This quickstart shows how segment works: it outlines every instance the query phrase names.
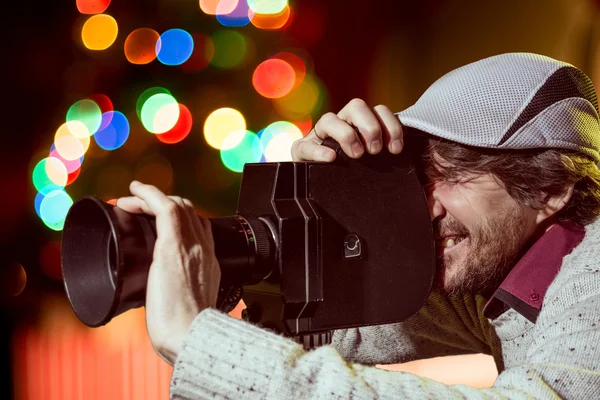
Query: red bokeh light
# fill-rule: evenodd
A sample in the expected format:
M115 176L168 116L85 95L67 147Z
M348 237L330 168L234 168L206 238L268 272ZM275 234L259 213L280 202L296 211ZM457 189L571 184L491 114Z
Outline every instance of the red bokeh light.
M76 3L78 11L83 14L96 14L103 13L107 9L110 4L111 0L76 0Z
M284 96L290 92L294 86L296 80L296 76L293 67L286 61L277 58L273 58L264 61L256 67L252 79L253 85L258 93L267 98L279 98Z
M172 144L180 142L187 137L191 130L192 126L192 117L191 113L187 107L183 104L179 104L180 115L178 120L174 127L170 130L164 133L155 135L162 143Z

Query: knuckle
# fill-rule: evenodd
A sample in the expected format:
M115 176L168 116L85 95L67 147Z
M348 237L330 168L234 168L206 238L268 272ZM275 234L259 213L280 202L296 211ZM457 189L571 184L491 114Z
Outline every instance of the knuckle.
M366 106L366 102L363 100L359 98L353 98L349 103L350 106L354 108L359 108L364 107Z
M381 134L381 128L379 125L371 124L366 126L361 129L361 134L367 139L374 139L378 138Z
M176 201L170 199L165 203L164 207L165 213L171 216L176 216L178 213L178 209L179 207Z
M375 106L374 109L378 111L382 110L383 111L391 111L388 106L381 104L379 104Z

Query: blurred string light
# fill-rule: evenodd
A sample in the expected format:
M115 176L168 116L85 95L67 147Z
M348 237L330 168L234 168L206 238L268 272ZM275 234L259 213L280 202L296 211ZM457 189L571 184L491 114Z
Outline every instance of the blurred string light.
M237 6L239 1L245 1L243 0L200 0L199 3L200 8L205 14L212 15L217 15L218 13L227 14L231 13Z
M220 24L227 27L240 27L248 25L250 21L254 16L254 12L249 8L246 0L239 0L237 5L231 12L227 13L221 12L223 7L219 5L217 8L217 19Z
M95 101L88 99L83 99L73 104L69 109L66 116L67 126L71 125L72 133L79 138L84 138L93 135L100 127L102 119L102 111ZM86 129L77 129L81 127L80 122L84 125Z
M111 0L76 0L76 5L79 12L83 14L96 14L103 13L107 9L110 4Z
M150 97L144 103L141 110L141 119L142 123L147 130L152 133L157 134L165 133L174 127L179 118L179 106L177 101L171 94L159 93Z
M101 129L95 133L94 138L99 147L105 150L115 150L121 147L125 143L129 136L130 130L129 122L128 121L124 114L118 111L109 111L101 115L103 120L110 121Z
M277 14L283 11L286 6L288 2L287 0L247 0L248 5L250 9L256 13L265 14Z
M215 52L210 64L225 69L234 68L239 66L246 60L248 49L248 38L240 32L227 29L217 31L212 35L212 39L215 46Z
M163 133L156 135L157 139L164 143L169 144L179 143L188 136L191 131L192 125L192 116L190 110L186 106L182 104L178 104L179 108L179 117L175 125L169 130Z
M221 108L212 112L207 118L204 125L204 137L207 143L212 147L219 150L228 146L234 147L239 143L235 143L231 138L225 143L225 139L234 132L246 132L246 122L244 117L241 112L232 108ZM243 139L242 135L237 137L240 141Z
M292 161L291 154L291 147L293 142L303 137L302 133L298 127L290 122L284 121L278 121L269 125L261 132L260 139L261 149L267 162L284 161Z
M54 190L45 195L41 201L39 209L39 215L43 222L50 228L54 230L59 231L63 229L64 224L67 213L73 202L70 196L63 190Z
M321 84L317 81L315 77L311 75L306 75L303 81L287 95L283 97L273 99L273 103L274 107L278 113L288 119L299 119L304 118L314 112L319 110L324 96L324 91Z
M230 133L223 141L220 152L222 161L225 166L232 171L237 172L243 172L244 163L256 163L260 161L262 156L261 144L259 138L254 132L246 130L239 130Z
M187 31L180 29L171 29L164 32L160 37L156 43L155 49L158 60L163 64L172 66L175 65L180 65L189 59L194 49L194 42L192 36Z
M201 71L209 65L215 54L215 46L211 37L200 33L192 33L192 38L194 41L194 50L189 58L185 63L181 64L181 68L186 71Z
M288 26L291 21L291 9L288 3L285 7L281 12L273 14L267 14L255 13L251 18L251 23L257 28L265 30L272 30L283 29Z
M138 28L129 34L126 39L124 45L124 52L127 60L131 63L141 65L151 63L156 57L156 46L161 36L155 30L148 28Z
M98 14L92 16L84 23L81 35L84 46L91 50L104 50L111 46L116 40L118 32L118 26L116 21L112 16L104 14Z
M294 69L288 62L277 58L273 58L264 61L257 66L253 74L252 81L254 87L258 93L267 98L279 98L284 96L292 90L296 81L296 75Z

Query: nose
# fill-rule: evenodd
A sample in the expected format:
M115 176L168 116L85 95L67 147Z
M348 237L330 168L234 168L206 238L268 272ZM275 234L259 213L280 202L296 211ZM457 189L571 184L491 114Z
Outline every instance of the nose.
M429 210L432 223L436 218L442 217L445 213L446 210L439 199L439 193L436 189L436 184L430 184L425 187L425 189Z

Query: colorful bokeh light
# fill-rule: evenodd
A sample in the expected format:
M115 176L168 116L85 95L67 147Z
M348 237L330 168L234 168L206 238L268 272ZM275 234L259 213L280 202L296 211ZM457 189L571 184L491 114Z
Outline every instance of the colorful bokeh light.
M307 75L301 84L295 88L287 95L281 98L274 99L273 104L278 113L289 119L297 119L304 118L319 109L321 104L321 90L320 86L312 76Z
M175 65L180 65L188 60L193 52L194 48L194 42L192 36L187 31L180 29L171 29L164 32L156 43L155 52L156 50L157 58L163 64L172 66Z
M109 97L103 94L93 94L87 97L87 99L94 101L100 109L102 114L106 113L110 111L114 111L114 107L112 102ZM98 130L105 128L111 121L103 118L102 119L101 124Z
M295 79L294 88L298 86L303 81L306 74L306 67L305 63L302 58L297 55L293 53L288 51L276 53L274 56L270 57L274 59L279 59L284 61L288 63L293 69L295 73Z
M110 4L111 0L76 0L76 5L79 12L83 14L96 14L103 13L107 9Z
M256 163L260 161L262 157L260 141L256 134L250 131L244 130L230 133L223 141L223 147L220 152L222 162L229 170L236 172L243 172L244 165L247 163Z
M54 144L57 151L61 156L63 158L67 160L76 160L81 158L89 148L90 140L90 136L81 137L75 135L72 131L87 131L87 129L83 123L75 120L61 125L56 132L54 140Z
M104 50L111 46L116 40L118 32L118 26L116 21L112 16L104 14L98 14L90 17L84 24L82 30L82 40L85 47L91 50Z
M56 149L53 143L50 149L49 157L57 158L63 163L66 169L69 174L79 169L84 159L83 155L81 158L73 160L66 160L60 155Z
M67 182L68 174L67 169L63 163L58 159L53 157L46 157L37 163L33 170L32 177L33 184L37 191L45 195L46 195L52 191L63 188Z
M73 201L69 195L63 190L54 190L45 195L40 204L40 216L43 222L50 228L54 230L59 231L63 229L64 224L67 213L73 203Z
M66 121L75 137L82 138L93 135L100 127L102 120L102 112L100 108L96 103L96 102L90 99L84 99L74 103L67 112ZM74 121L80 121L86 128L85 130L76 128L80 124L73 124Z
M191 130L192 126L192 115L188 108L184 104L179 104L179 118L177 122L173 128L166 132L161 134L157 134L156 137L162 142L168 144L172 144L180 142L186 138L189 134Z
M238 5L238 1L246 1L244 0L200 0L199 3L201 9L205 14L212 15L216 15L219 13L224 14L228 14L232 12L236 7Z
M221 108L212 112L206 119L203 130L206 142L212 147L216 149L226 148L227 145L234 147L238 144L231 141L231 139L226 143L224 143L225 139L233 132L246 131L246 122L244 117L239 111L232 108ZM239 139L241 140L244 138L240 136Z
M194 50L189 59L181 65L181 68L186 71L198 71L202 70L208 66L213 58L215 53L215 47L212 38L206 35L199 33L192 33L192 37L194 41Z
M130 130L130 125L125 115L118 111L110 111L103 114L101 119L110 121L105 128L98 131L94 136L94 138L99 147L105 150L114 150L120 148L125 143L129 136Z
M294 86L296 79L294 69L284 60L274 58L264 61L257 66L253 74L252 81L254 87L258 93L267 98L279 98L288 94Z
M269 30L275 30L285 28L291 20L291 8L287 3L285 7L281 12L273 14L265 14L255 13L251 18L251 24L260 29Z
M288 2L287 0L247 0L248 5L252 11L256 13L263 14L277 14L283 11L286 6Z
M263 130L260 136L260 141L265 160L268 162L283 161L292 161L291 154L291 147L293 142L303 137L302 133L298 127L290 122L286 121L278 121L271 124Z
M172 96L171 92L165 88L161 87L153 87L143 91L138 98L136 104L136 112L140 121L142 118L142 114L141 116L142 108L148 99L156 94L167 94Z
M246 59L248 48L247 38L242 34L233 30L221 30L214 33L212 37L215 47L215 52L211 64L217 67L226 69L230 68L234 68L242 64Z
M221 13L220 10L221 7L218 7L217 14L217 19L221 25L228 27L240 27L245 26L249 24L255 13L249 8L246 0L240 0L234 10L229 13Z
M124 52L127 60L132 64L143 65L152 62L156 57L156 47L160 37L157 31L149 28L138 28L129 34L126 39L124 45Z
M156 134L165 133L174 127L179 118L179 106L175 98L169 94L159 93L150 97L144 104L141 111L141 121L145 128L150 132Z

